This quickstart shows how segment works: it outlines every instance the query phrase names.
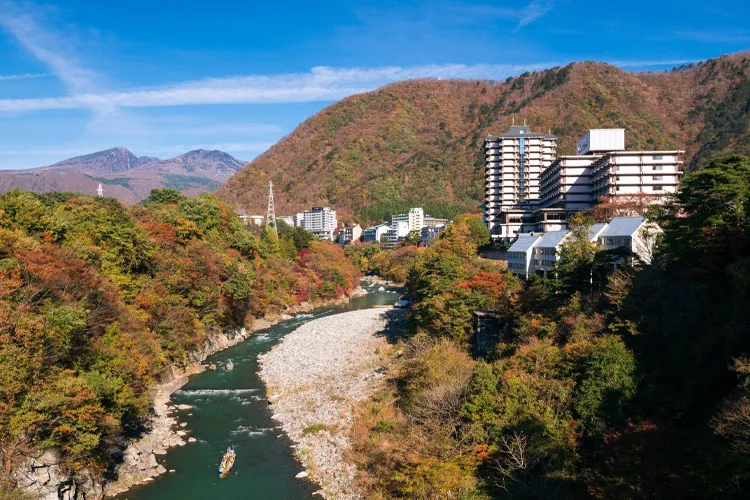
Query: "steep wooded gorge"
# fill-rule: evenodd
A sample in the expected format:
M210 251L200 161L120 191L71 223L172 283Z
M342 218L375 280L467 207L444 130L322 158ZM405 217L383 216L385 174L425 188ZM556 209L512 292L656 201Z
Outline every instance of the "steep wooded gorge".
M485 134L506 132L514 115L517 122L526 121L533 129L558 134L559 154L573 154L576 140L589 128L610 127L626 128L626 147L640 149L685 149L685 168L691 170L708 158L727 151L750 153L750 53L746 52L679 67L667 72L632 73L604 63L583 62L522 75L504 82L430 79L399 82L368 93L351 96L320 111L230 179L217 193L232 205L256 213L264 212L269 179L276 185L276 213L292 213L316 204L335 206L341 215L369 223L416 203L437 217L475 209L481 203L484 161L482 144Z

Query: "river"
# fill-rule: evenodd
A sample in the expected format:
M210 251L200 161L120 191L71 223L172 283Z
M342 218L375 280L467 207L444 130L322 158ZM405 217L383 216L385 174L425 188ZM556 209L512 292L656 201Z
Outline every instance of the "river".
M304 323L320 316L394 303L398 297L391 287L379 292L377 285L367 289L372 291L366 296L354 298L347 303L302 314L266 330L259 331L242 343L209 357L205 364L215 363L223 367L228 359L232 359L235 366L233 371L208 371L192 376L187 384L171 396L175 404L191 405L192 409L179 411L178 421L188 423L185 429L198 441L170 449L161 464L177 472L164 474L146 485L138 486L116 497L120 500L214 499L309 499L318 488L307 479L295 479L295 475L302 470L293 455L290 442L272 419L266 400L265 388L258 376L257 356L270 350L279 339ZM237 453L236 462L229 476L219 480L217 466L227 445L234 445Z

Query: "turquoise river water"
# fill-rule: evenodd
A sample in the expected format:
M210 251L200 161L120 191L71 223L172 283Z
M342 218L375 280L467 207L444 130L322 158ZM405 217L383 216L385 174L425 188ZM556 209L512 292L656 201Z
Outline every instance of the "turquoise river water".
M187 423L187 429L197 442L170 449L161 464L177 472L164 474L148 484L136 487L118 496L117 500L167 500L218 499L225 500L244 499L309 499L317 487L307 479L295 479L295 475L302 470L290 447L291 443L271 417L264 386L258 376L258 355L267 352L282 337L304 323L320 316L394 303L399 296L391 289L379 292L373 287L367 296L352 299L349 303L313 311L254 334L244 342L210 357L206 362L222 366L231 358L236 367L230 372L223 369L205 372L191 377L188 383L172 395L173 403L191 405L192 409L179 412L178 421ZM217 467L228 445L233 445L237 453L236 462L230 474L224 479L218 478Z

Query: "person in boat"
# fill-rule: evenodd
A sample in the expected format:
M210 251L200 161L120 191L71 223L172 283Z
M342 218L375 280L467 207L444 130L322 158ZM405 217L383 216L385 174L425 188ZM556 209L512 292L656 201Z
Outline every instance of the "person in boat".
M220 477L225 477L229 472L233 466L235 461L236 455L232 447L230 446L225 454L218 469Z

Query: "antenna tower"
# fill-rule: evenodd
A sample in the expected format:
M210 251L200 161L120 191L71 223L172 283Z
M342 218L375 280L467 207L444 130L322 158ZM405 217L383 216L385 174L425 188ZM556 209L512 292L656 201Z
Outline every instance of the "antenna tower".
M278 237L277 225L276 221L274 201L273 190L273 186L272 181L269 181L268 209L267 210L266 222L268 225L272 225L273 229Z
M99 183L96 192L98 197L103 197L103 193L104 193L103 187L101 183Z

